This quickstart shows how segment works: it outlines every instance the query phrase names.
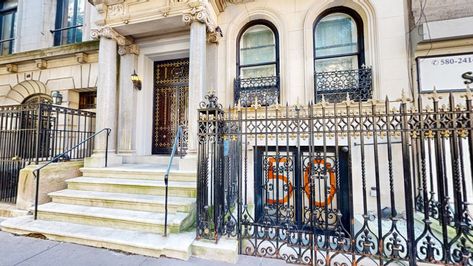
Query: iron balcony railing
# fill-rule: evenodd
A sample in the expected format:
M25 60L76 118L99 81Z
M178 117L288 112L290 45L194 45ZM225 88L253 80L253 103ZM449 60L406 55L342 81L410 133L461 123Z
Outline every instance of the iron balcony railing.
M347 99L347 93L353 101L365 101L372 98L372 69L363 65L361 69L325 72L315 72L315 98L316 102L320 102L322 100L322 96L329 102L341 102Z
M241 106L245 107L250 106L257 100L259 104L265 106L275 104L279 102L280 94L280 80L279 76L271 76L267 77L247 78L236 78L234 81L234 99L236 103L239 102Z

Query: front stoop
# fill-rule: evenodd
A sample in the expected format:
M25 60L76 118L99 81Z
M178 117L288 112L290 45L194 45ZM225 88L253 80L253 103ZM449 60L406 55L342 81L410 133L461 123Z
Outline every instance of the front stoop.
M15 217L24 216L28 214L28 211L17 209L15 204L4 203L0 203L0 219L6 219L10 217Z
M167 238L157 234L130 230L126 230L64 222L38 220L34 221L32 216L25 216L6 220L0 224L3 231L21 235L26 235L32 233L38 233L43 235L49 239L57 241L74 243L84 245L114 250L118 250L142 255L156 257L164 256L184 260L188 260L191 255L191 246L195 238L195 231L171 234Z
M207 240L195 240L192 245L192 255L196 257L208 260L222 261L227 263L236 264L238 261L239 252L238 254L238 240L234 239L221 238L218 242Z
M117 250L144 255L158 257L163 256L186 260L191 256L192 252L191 246L195 237L195 230L190 229L195 222L196 207L196 172L173 169L170 175L168 206L168 237L163 237L165 220L164 207L165 198L164 171L162 165L125 165L107 168L86 168L80 169L85 176L74 178L67 180L67 189L51 193L52 202L40 205L38 209L38 220L34 220L29 216L8 219L0 224L3 231L23 235L32 234L42 234L49 239Z

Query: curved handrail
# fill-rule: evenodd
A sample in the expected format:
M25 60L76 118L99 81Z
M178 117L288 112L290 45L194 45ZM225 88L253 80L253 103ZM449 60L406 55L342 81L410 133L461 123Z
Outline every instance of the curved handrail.
M40 171L44 168L52 163L57 161L60 158L82 145L93 139L98 135L106 131L106 139L105 162L105 167L107 167L108 161L108 140L111 132L111 128L104 128L77 144L71 148L54 157L49 161L43 165L33 170L33 176L35 177L36 181L35 207L34 210L34 220L38 219L37 218L38 207L39 195L39 187Z
M167 226L168 206L168 187L169 175L172 163L179 143L179 139L183 136L183 126L178 126L176 135L175 137L173 146L170 159L167 168L166 172L164 176L165 188L165 219L164 232L164 236L167 236ZM182 159L182 144L181 146L180 145L181 149L180 155Z

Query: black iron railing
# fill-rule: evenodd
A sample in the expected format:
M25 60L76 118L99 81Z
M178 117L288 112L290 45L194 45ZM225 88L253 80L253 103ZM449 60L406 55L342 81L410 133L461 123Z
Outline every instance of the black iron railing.
M27 104L29 105L0 106L0 201L16 203L19 172L22 168L29 164L38 164L41 162L49 161L56 157L56 155L68 149L77 143L89 137L95 133L95 113L46 104ZM63 160L68 160L81 159L90 155L93 147L93 143L89 143L70 153Z
M178 126L178 127L174 141L171 154L166 171L164 176L165 190L165 219L164 232L164 236L167 236L168 206L168 190L169 176L173 160L176 154L178 148L179 146L180 150L179 154L182 159L184 152L183 148L184 134L183 126Z
M290 263L314 265L416 265L423 263L450 265L473 265L473 218L472 214L473 184L472 174L473 156L473 95L467 91L465 100L443 99L436 93L419 97L414 103L404 96L399 100L356 102L348 100L338 104L322 101L317 104L289 106L274 105L262 107L223 109L214 95L207 96L199 111L199 130L196 237L218 241L223 236L238 238L240 254L281 259ZM431 211L430 202L435 202L435 211Z
M83 40L77 40L77 36L82 37L82 29L83 25L81 24L77 24L79 25L75 25L51 30L50 31L54 36L54 44L55 46L67 44L72 43L80 42Z
M234 80L234 97L235 103L239 102L241 106L249 106L255 103L255 99L257 99L260 105L270 105L278 103L280 98L280 81L279 76L268 76L270 77L247 78L238 78Z
M106 137L105 158L104 167L108 167L108 142L111 131L112 130L108 128L104 128L91 136L83 140L72 147L55 156L49 161L32 171L36 181L34 214L34 218L36 221L37 217L39 200L40 176L41 170L51 164L57 162L63 158L69 158L73 151L77 150L83 147L88 146L89 143L92 143L96 136L106 132ZM92 155L90 151L87 156Z
M372 98L372 68L363 66L361 69L326 72L315 72L315 96L316 102L320 102L323 96L328 102L341 102L347 99L347 93L352 101L365 101Z

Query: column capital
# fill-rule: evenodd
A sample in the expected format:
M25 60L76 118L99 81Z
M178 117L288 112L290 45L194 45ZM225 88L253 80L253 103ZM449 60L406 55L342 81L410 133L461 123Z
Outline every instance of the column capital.
M190 9L184 11L182 19L184 23L191 25L193 22L197 22L205 24L208 32L214 32L217 27L216 23L211 18L208 10L204 5L199 3L198 5L192 5Z
M116 41L118 45L129 45L133 43L133 41L131 38L123 36L114 30L110 27L102 27L98 29L92 29L90 34L93 40L94 39L98 39L102 37L115 40Z
M123 56L127 54L130 54L139 55L140 50L137 44L131 44L127 45L119 45L118 52L119 55Z

